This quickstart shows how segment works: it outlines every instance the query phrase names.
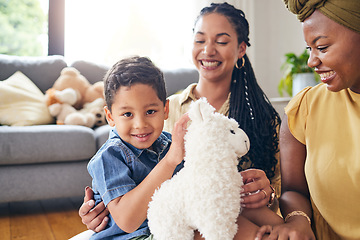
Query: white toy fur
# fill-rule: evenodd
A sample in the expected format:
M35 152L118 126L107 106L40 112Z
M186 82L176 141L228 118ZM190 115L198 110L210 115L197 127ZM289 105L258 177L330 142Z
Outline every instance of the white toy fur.
M236 220L241 211L240 200L240 191L243 184L242 178L237 169L238 157L245 155L250 147L248 137L238 126L236 121L216 112L214 108L203 98L193 103L189 111L191 123L185 136L185 161L184 168L171 179L164 182L158 190L156 190L149 205L148 214L148 222L150 230L156 240L189 240L194 238L194 230L198 230L206 240L232 240L237 231Z

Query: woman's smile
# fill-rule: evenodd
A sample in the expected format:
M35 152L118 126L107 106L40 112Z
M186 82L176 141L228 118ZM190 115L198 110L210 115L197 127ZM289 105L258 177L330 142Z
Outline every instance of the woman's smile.
M335 78L337 74L336 73L335 71L331 70L332 71L322 72L316 72L318 73L320 77L322 82L325 83L329 82L330 81Z
M212 60L200 60L200 62L203 67L203 68L210 69L214 69L220 65L221 65L221 62L220 61Z

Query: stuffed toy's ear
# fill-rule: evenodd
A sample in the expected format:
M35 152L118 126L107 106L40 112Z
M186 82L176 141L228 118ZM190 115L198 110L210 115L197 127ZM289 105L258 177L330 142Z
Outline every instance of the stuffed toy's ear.
M215 108L213 107L207 102L206 98L201 98L195 102L193 102L191 107L190 108L189 112L189 116L192 121L201 122L206 120L210 118L213 113L215 112Z

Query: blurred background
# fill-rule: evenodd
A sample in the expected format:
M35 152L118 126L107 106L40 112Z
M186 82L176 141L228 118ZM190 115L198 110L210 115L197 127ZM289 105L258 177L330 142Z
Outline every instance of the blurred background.
M0 0L0 54L27 56L64 55L67 61L85 60L104 65L110 66L121 58L131 55L149 56L161 69L186 68L193 68L191 57L192 31L195 19L201 8L208 5L212 2L222 2L224 1L191 0L96 0ZM247 51L249 57L253 65L259 83L269 98L275 98L279 97L277 86L282 75L280 67L284 60L284 55L288 52L301 53L305 48L305 43L302 36L301 24L294 15L288 12L282 0L229 0L227 2L243 10L250 25L250 46Z

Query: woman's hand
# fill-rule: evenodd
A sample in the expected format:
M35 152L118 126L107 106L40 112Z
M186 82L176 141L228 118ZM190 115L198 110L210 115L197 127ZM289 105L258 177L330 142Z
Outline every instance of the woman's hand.
M248 169L241 172L242 177L244 182L243 189L241 193L241 206L247 208L257 208L267 206L269 202L272 191L272 189L270 186L270 182L266 175L264 171L257 169Z
M92 190L90 187L86 187L84 201L79 210L79 216L81 217L83 224L85 224L89 230L92 230L96 232L99 232L105 229L106 226L108 221L108 216L107 216L109 213L103 202L102 202L95 207L94 208L95 203Z
M255 239L262 239L263 236L270 233L270 236L266 235L266 239L271 240L279 239L300 240L315 240L315 237L310 225L306 219L302 216L298 216L298 219L295 220L295 217L290 223L290 221L286 223L272 227L267 225L268 226L262 226L258 231Z

